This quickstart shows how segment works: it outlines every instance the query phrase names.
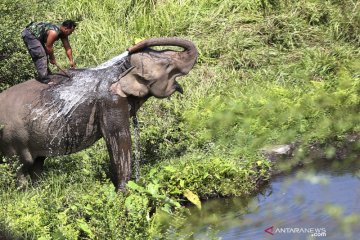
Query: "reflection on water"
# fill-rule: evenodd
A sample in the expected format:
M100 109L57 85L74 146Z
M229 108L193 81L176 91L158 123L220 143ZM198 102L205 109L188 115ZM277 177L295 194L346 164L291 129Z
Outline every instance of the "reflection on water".
M360 160L349 162L340 162L318 161L316 165L302 169L294 173L283 176L276 177L263 192L255 197L248 199L235 198L231 199L216 199L204 203L201 211L194 208L189 219L187 232L194 232L194 239L220 238L225 240L232 239L348 239L360 240Z

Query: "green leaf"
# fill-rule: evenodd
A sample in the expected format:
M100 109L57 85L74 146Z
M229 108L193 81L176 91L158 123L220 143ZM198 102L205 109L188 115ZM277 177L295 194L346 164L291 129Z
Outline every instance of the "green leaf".
M184 192L184 196L191 202L199 209L201 209L201 202L199 198L196 194L191 191L187 189Z
M139 192L146 192L145 188L137 184L133 181L130 181L127 183L127 187L133 190L135 190Z
M77 226L83 231L91 238L95 237L94 236L94 235L89 226L83 219L79 219L78 221L77 219Z
M163 170L165 170L171 173L174 173L178 170L172 166L167 166L163 168L165 169Z
M151 196L156 196L158 194L158 190L160 186L159 184L150 183L149 185L148 183L147 189L149 194L153 195Z
M180 187L184 188L183 187L185 186L185 182L182 178L179 183Z
M66 236L64 236L64 235L60 229L57 229L52 235L53 238L59 240L66 240Z
M131 194L133 195L128 196L125 201L125 207L127 210L127 211L135 213L139 212L139 210L146 208L146 207L148 204L148 198L135 194Z

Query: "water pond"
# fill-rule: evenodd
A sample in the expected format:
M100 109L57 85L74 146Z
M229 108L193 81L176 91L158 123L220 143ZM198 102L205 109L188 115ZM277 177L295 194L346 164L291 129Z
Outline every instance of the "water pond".
M193 232L193 239L222 239L226 240L239 239L327 239L334 239L338 240L347 239L360 240L360 159L349 161L339 161L319 160L314 164L288 174L276 177L264 188L262 192L250 198L215 199L205 202L201 210L192 207L187 226L183 229L186 233Z

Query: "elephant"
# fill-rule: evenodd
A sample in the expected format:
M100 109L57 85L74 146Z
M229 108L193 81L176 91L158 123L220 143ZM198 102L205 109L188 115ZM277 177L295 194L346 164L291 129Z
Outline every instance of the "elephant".
M176 81L176 77L188 74L195 64L198 54L196 46L190 41L180 38L152 38L140 42L130 47L123 53L95 67L80 69L66 69L67 74L52 74L50 84L44 84L34 79L29 80L11 87L0 93L0 153L7 157L17 156L21 164L17 173L17 182L24 183L29 175L32 180L42 173L45 157L66 155L77 152L89 147L101 138L104 138L109 155L111 179L117 191L124 190L131 177L131 147L130 118L136 114L140 107L149 97L164 98L171 96L176 91L183 93L181 85ZM150 48L158 46L167 46L180 47L180 50Z

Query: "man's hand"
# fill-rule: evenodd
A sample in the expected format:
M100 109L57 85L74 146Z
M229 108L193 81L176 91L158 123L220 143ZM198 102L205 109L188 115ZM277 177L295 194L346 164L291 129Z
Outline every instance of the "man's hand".
M75 69L76 67L76 63L74 61L70 61L70 68Z
M50 56L49 60L51 64L56 65L56 59L55 58L51 58Z

